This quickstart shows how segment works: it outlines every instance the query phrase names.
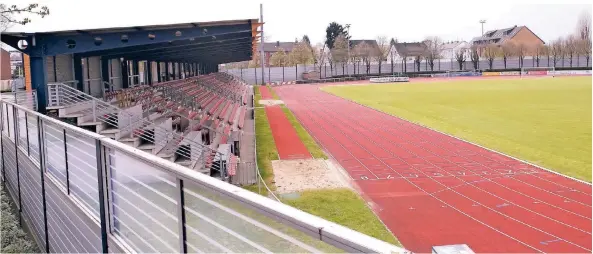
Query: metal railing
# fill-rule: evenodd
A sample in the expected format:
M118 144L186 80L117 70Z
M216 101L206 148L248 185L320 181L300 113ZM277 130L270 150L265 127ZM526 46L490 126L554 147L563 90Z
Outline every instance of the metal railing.
M166 252L170 253L203 252L262 252L266 253L285 252L312 252L401 253L405 250L224 182L199 173L102 136L40 114L11 102L0 100L1 152L1 177L17 206L19 215L30 229L35 240L43 252Z
M23 91L12 92L2 93L0 95L0 99L20 105L29 109L36 110L37 110L37 94L35 90L31 91L33 92Z
M183 159L191 161L187 164L194 168L203 169L209 156L218 152L207 146L192 140L184 140L189 131L179 132L173 131L172 126L165 126L167 121L156 122L157 119L164 119L172 117L172 113L155 113L142 111L140 104L127 109L121 109L101 100L67 86L60 84L48 84L49 104L50 107L61 107L69 111L64 114L71 113L80 121L106 123L105 129L115 129L115 140L127 139L132 141L136 138L143 142L154 145L152 152L154 154L165 153L166 157L173 157L173 161L178 156ZM185 145L178 145L183 141Z

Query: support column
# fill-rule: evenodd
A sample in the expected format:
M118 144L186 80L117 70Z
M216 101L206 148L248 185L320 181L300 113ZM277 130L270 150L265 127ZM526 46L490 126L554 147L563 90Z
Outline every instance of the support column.
M134 85L138 85L140 80L139 79L139 61L137 60L133 60L132 62L133 74L131 75L135 75L133 81Z
M152 83L152 76L153 78L152 73L153 69L152 66L152 61L147 61L148 77L148 82L146 82L150 85L152 85L153 81Z
M123 60L122 62L121 60L121 70L122 88L124 89L129 88L129 69L128 62L127 60Z
M42 114L46 113L47 100L46 73L46 68L45 57L42 56L38 57L30 57L31 81L32 89L37 91L37 111Z
M177 78L176 73L176 69L175 67L176 63L172 62L172 72L173 80L176 80Z
M158 83L162 82L161 67L161 62L157 61L156 63L157 67L157 81Z
M77 90L82 91L83 91L83 77L82 62L82 58L80 55L76 54L74 54L73 59L74 79L78 81L76 85Z
M166 81L170 81L171 79L170 80L169 64L170 64L169 62L165 62L165 79Z
M109 72L109 59L101 58L101 73L102 81L105 82L109 83L110 79ZM103 94L106 91L111 91L111 85L108 85L104 83L100 84L102 85L100 86L104 88Z

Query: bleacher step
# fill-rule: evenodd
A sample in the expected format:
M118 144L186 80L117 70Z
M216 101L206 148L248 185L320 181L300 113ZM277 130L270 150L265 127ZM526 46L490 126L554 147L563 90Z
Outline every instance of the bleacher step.
M82 123L78 123L78 126L94 126L103 124L103 122L86 122Z

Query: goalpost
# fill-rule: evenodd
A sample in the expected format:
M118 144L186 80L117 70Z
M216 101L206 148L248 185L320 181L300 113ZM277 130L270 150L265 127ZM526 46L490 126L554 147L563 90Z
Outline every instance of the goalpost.
M523 67L522 66L520 75L523 76L554 76L555 72L555 68L553 67Z

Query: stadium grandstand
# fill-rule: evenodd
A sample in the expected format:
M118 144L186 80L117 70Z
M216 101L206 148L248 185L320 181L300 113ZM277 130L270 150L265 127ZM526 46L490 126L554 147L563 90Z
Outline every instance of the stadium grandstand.
M405 250L232 185L245 168L240 166L255 160L254 147L253 104L253 88L237 78L218 71L218 64L250 60L256 50L263 24L257 18L144 26L63 30L7 31L1 37L2 42L25 54L26 90L2 95L1 105L2 121L2 178L24 221L42 252L295 252L328 252L401 253Z

